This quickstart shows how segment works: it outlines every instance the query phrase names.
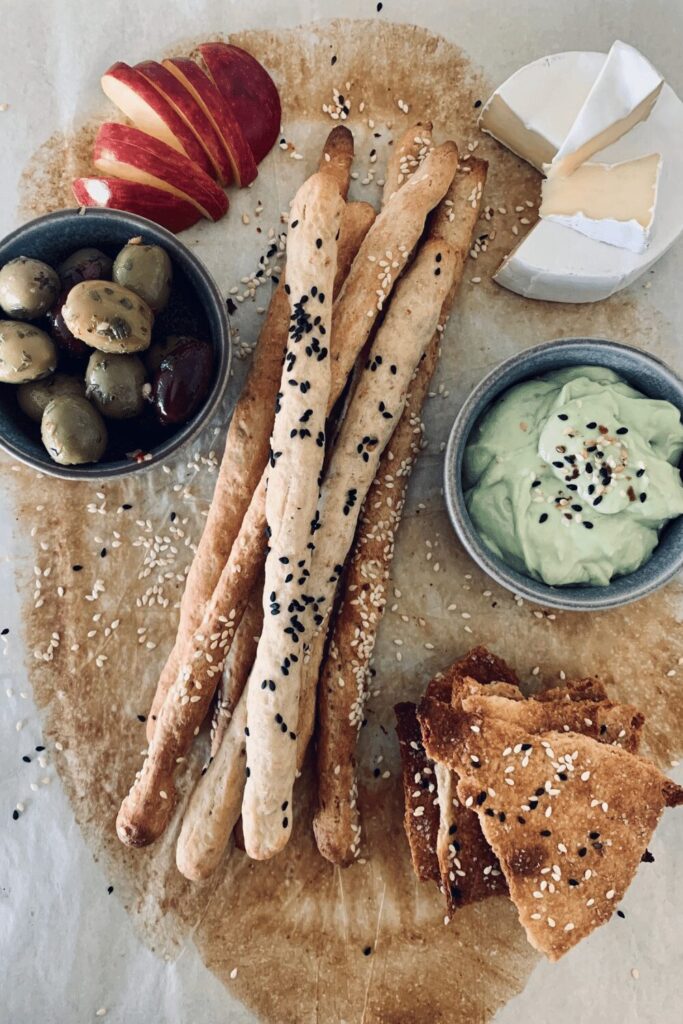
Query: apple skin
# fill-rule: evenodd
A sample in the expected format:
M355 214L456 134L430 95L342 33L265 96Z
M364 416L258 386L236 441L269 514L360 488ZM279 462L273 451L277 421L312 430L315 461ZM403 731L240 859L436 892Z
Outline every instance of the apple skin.
M281 104L277 87L269 74L256 58L242 48L222 42L204 43L198 47L198 53L215 85L231 107L252 150L255 159L258 164L270 150L279 136L281 124Z
M202 217L196 207L188 201L181 199L153 186L115 178L82 177L74 180L72 188L75 199L80 206L91 206L122 210L145 217L175 233L185 230L199 221Z
M155 186L192 203L202 215L217 221L226 213L228 206L227 196L217 184L200 168L186 157L159 140L133 127L115 123L105 123L99 128L94 145L94 162L97 169L108 177L118 177ZM145 181L150 175L153 180Z
M102 88L107 96L135 126L166 143L195 162L210 176L215 176L215 170L205 150L195 134L168 100L141 72L123 62L115 62L101 77Z
M165 68L179 80L202 106L217 130L230 160L235 180L240 187L248 186L257 176L257 165L250 147L234 114L229 103L222 95L213 82L194 60L182 57L165 59L162 63Z
M215 175L221 184L228 185L233 179L232 165L225 148L212 122L195 98L167 68L155 61L148 60L136 64L135 68L164 96L193 132L205 150L214 169Z

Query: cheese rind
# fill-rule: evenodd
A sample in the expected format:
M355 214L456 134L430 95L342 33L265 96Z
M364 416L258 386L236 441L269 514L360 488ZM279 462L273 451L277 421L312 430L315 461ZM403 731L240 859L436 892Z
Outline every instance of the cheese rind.
M478 122L480 129L493 137L539 170L552 160L575 120L605 62L605 55L600 53L573 51L543 57L520 69L502 84L489 98L482 109Z
M595 154L616 142L650 115L663 87L663 78L648 60L633 47L617 40L610 50L606 60L574 122L552 161L543 168L549 177L570 174Z
M640 253L648 247L654 216L661 162L659 153L616 164L585 163L567 177L557 176L543 181L540 217L568 226L595 240Z

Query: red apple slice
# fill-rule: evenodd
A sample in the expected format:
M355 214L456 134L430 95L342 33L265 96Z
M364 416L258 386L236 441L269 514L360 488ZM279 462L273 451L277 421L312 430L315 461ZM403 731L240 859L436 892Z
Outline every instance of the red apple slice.
M217 220L225 214L228 206L227 196L215 182L193 162L164 143L133 127L114 123L106 123L101 126L96 137L94 147L94 162L97 169L106 177L115 177L156 187L193 204L202 215L212 220Z
M258 164L269 151L279 136L281 123L281 105L277 87L268 72L251 54L237 46L220 42L200 44L198 51L209 74L223 97L229 102Z
M139 71L123 62L116 62L101 77L101 85L106 95L133 124L150 135L162 141L198 164L208 174L214 177L215 171L207 153L192 130L162 93Z
M71 187L77 202L82 206L106 208L121 210L148 218L175 233L185 230L201 219L200 213L192 203L153 186L114 178L86 177L75 179Z
M233 180L232 166L218 133L206 113L193 96L168 69L154 61L143 61L134 67L164 96L194 134L206 152L214 169L215 175L222 184L227 185Z
M231 163L236 183L242 188L254 180L258 173L254 156L228 103L222 96L213 82L194 61L188 58L170 58L163 61L163 65L191 94L207 115L222 140Z

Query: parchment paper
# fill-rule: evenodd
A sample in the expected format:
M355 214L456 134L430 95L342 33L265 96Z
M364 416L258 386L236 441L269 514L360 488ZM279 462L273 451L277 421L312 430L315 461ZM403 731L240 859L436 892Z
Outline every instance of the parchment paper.
M642 345L683 369L678 332L683 245L673 250L648 277L608 303L580 308L525 302L486 280L512 241L510 216L496 223L497 239L472 268L450 326L426 417L429 445L415 473L394 569L397 608L385 617L376 658L378 695L371 700L361 746L366 863L339 873L316 857L311 840L306 782L298 802L299 834L283 858L265 867L235 857L217 882L193 889L173 871L171 836L151 851L124 851L113 838L113 816L144 744L140 722L172 636L178 579L211 497L213 460L247 360L237 358L223 416L165 472L158 468L132 483L87 488L44 480L4 460L0 465L0 632L0 763L0 1023L77 1022L100 1018L124 1021L250 1021L245 1002L267 1021L463 1021L570 1021L595 1019L663 1024L680 1019L683 991L680 969L683 815L668 814L652 845L656 864L643 866L623 905L625 920L615 918L557 966L541 963L526 944L509 903L500 898L463 912L446 930L439 896L413 880L400 827L400 798L390 708L395 698L417 696L428 677L473 643L486 642L532 680L600 671L618 697L639 703L648 715L647 744L662 767L683 778L673 764L683 747L681 580L641 605L590 619L533 608L490 584L461 553L442 508L440 448L464 394L486 371L510 353L550 337L584 334L618 338ZM351 195L376 201L378 188L362 184L371 147L378 149L412 117L428 116L462 143L476 140L474 103L522 63L557 49L606 49L617 36L639 46L681 92L682 12L666 2L537 2L384 3L288 3L148 3L5 2L5 44L0 76L0 127L5 145L0 170L2 235L29 216L68 202L68 181L86 159L93 126L113 114L98 90L98 76L111 63L184 52L208 36L259 29L239 39L262 58L285 89L284 133L304 159L276 151L268 158L252 191L231 195L232 213L219 225L202 225L185 233L226 291L252 272L296 185L311 170L330 122L320 110L335 87L350 93L360 175ZM538 177L491 142L479 148L492 162L486 201L511 208L538 194ZM262 288L233 318L237 350L253 341L267 296ZM340 16L369 19L364 25L316 22ZM135 605L149 585L163 604ZM391 777L372 779L377 762ZM105 590L87 602L99 578Z

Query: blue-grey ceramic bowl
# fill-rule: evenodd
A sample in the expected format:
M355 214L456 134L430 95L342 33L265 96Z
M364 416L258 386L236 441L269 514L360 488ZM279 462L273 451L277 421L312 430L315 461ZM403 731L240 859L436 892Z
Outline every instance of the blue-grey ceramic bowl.
M204 404L188 422L175 429L157 427L151 416L134 427L134 421L107 424L112 443L100 462L78 466L60 466L51 459L40 440L39 426L28 419L19 409L14 385L0 384L0 447L19 460L47 474L69 479L112 479L139 472L164 460L197 435L216 410L228 381L231 358L231 345L226 305L213 279L198 258L170 232L145 218L118 211L89 208L84 210L64 210L37 218L11 233L0 244L0 267L9 260L21 255L38 258L54 266L78 248L94 246L113 256L133 237L141 236L144 242L161 245L170 256L173 267L173 284L170 304L155 320L155 337L173 333L191 334L210 340L214 348L213 383ZM150 453L151 460L138 462L124 454L137 449Z
M455 420L447 446L445 464L445 492L449 514L458 537L469 554L486 573L509 590L541 605L576 611L599 611L624 605L650 594L672 578L683 565L683 516L670 522L662 531L660 541L651 558L635 572L615 579L606 586L575 586L553 587L515 571L490 551L480 538L468 514L462 486L462 464L465 447L472 429L483 412L504 392L516 384L544 373L574 365L598 365L610 368L647 396L672 402L683 414L683 382L673 371L657 358L629 346L604 340L575 338L553 341L531 348L505 361L482 380L472 391Z

